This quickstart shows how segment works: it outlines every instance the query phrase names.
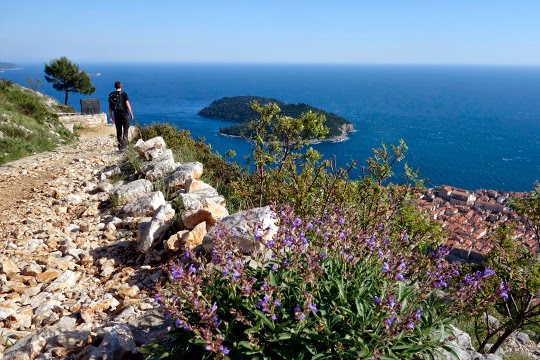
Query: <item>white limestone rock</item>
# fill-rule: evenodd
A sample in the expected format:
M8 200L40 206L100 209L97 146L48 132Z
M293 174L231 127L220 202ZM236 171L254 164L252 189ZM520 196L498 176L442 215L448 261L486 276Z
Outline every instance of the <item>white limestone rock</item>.
M171 172L176 168L176 164L174 160L172 150L166 149L160 156L145 164L140 168L140 172L145 175L146 178L152 181L160 179L164 177Z
M210 251L217 231L221 231L231 236L232 240L237 241L242 250L246 253L253 250L256 245L260 243L265 243L275 235L278 229L275 213L267 205L266 207L256 208L236 213L223 218L219 223L208 232L203 241L203 245L206 250Z
M134 201L129 203L123 207L123 213L128 216L142 217L147 216L152 216L159 207L166 203L162 191L157 191L146 194Z
M115 189L112 193L116 198L119 204L125 204L133 201L154 190L152 183L148 180L144 179L140 179L120 186L119 188Z
M145 254L153 248L171 227L173 219L174 219L175 211L170 204L166 203L159 208L154 215L148 224L141 226L137 235L137 250L140 252Z
M174 190L180 189L185 187L185 182L189 179L194 179L198 180L202 176L203 170L203 164L199 162L190 162L179 166L169 175L164 178L164 182L167 187Z

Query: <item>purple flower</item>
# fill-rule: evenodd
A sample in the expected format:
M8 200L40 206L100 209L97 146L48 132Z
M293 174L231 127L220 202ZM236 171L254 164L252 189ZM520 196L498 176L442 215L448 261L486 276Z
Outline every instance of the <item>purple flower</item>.
M392 323L393 323L394 319L393 317L388 317L390 318L387 318L384 320L385 324L389 327L391 327Z
M290 264L287 258L285 258L282 263L283 266L288 267L290 266Z
M405 328L410 330L414 330L414 323L410 321L406 323Z
M213 315L212 318L212 322L214 327L216 328L220 327L219 326L218 316L217 315Z
M466 274L464 277L464 283L467 285L469 285L473 283L474 282L475 282L474 278L469 274Z
M345 221L344 218L340 217L338 220L338 224L341 225L345 225Z
M378 296L374 296L374 305L378 306L378 304L379 306L381 302L379 297Z
M229 349L226 347L222 345L220 345L219 348L219 350L222 354L227 355L229 354Z
M237 280L237 279L240 275L240 273L235 269L233 269L232 276L231 275L232 280Z
M300 309L300 307L298 303L294 309L295 319L295 320L299 321L303 321L305 319L305 315Z
M485 277L488 277L494 275L495 273L490 267L486 267L484 270L483 275L481 276Z
M267 294L265 294L263 298L258 300L257 308L263 308L267 307L269 300L269 295Z
M382 272L386 272L390 270L390 268L388 262L384 261L386 262L383 262Z
M497 294L502 297L505 301L508 300L508 292L509 288L508 285L501 281L501 282L497 290Z
M258 229L257 228L254 232L254 238L256 241L260 241L262 237L262 234L260 230Z
M414 315L414 319L416 320L420 320L421 316L420 313L421 315L422 309L420 308L418 309L417 309Z
M314 314L317 313L317 308L316 304L312 304L310 303L309 302L308 307Z
M388 304L391 310L392 309L393 309L396 304L396 303L393 297L391 297L388 302Z
M444 288L448 285L447 284L443 279L440 278L435 281L434 288L438 289L439 288Z
M395 278L396 280L404 282L405 280L404 275L403 277L402 273L399 273L395 275Z
M211 312L215 312L216 311L218 307L216 303L214 302L211 308Z
M171 274L174 280L179 280L183 273L183 268L180 267L176 265L175 265L171 267Z
M312 229L313 227L313 223L310 221L309 221L306 226L308 229Z
M291 238L290 236L286 236L284 240L284 245L289 246L293 245L292 244Z
M274 306L277 307L281 306L280 305L280 302L277 300L274 301Z
M179 319L178 318L175 322L175 324L176 328L180 328L183 324L183 322Z

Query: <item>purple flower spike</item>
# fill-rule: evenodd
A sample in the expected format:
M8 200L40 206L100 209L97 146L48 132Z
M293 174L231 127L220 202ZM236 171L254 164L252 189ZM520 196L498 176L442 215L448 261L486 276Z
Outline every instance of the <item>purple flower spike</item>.
M300 309L300 307L298 303L294 309L295 319L295 320L299 321L303 321L305 319L305 315Z
M501 282L497 290L497 294L502 297L505 301L508 300L508 292L509 288L508 285L503 282Z
M484 277L488 277L494 275L495 273L491 268L487 267L484 269L483 276Z
M222 345L220 345L219 348L219 350L222 354L227 355L229 354L229 349L226 347Z

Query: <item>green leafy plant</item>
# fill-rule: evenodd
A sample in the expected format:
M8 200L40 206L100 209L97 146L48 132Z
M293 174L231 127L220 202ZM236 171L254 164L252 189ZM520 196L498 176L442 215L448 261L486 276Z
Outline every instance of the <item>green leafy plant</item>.
M502 293L504 297L493 305L493 309L489 307L478 313L476 320L475 334L479 344L478 351L483 353L488 352L493 353L497 351L504 342L512 333L532 325L540 327L540 257L514 236L513 224L500 226L492 238L493 247L486 255L486 264L494 269L497 275L490 283L490 290ZM535 235L538 224L537 208L533 207L537 204L538 184L526 197L514 200L510 203L522 210ZM487 314L495 309L499 315L500 325L494 328L489 327L487 321ZM506 283L511 283L511 288L506 287Z
M167 269L170 282L158 290L157 298L176 323L175 342L169 352L188 357L207 358L299 358L404 359L419 356L434 356L441 347L453 351L443 343L448 338L447 325L460 314L493 300L498 294L494 293L486 297L479 297L484 281L494 274L489 269L472 275L460 276L456 265L445 262L446 248L438 247L425 254L414 250L420 245L403 233L397 236L391 235L388 224L382 224L372 233L358 232L356 212L334 209L321 218L296 216L291 208L283 208L278 211L279 232L266 242L262 241L265 229L254 228L255 249L247 258L228 233L218 232L209 261L188 251L180 263L170 263Z

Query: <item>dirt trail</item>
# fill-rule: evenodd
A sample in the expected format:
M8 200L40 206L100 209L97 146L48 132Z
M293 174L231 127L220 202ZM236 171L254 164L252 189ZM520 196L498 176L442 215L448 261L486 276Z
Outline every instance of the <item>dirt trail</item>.
M1 217L9 216L9 212L14 210L21 202L32 200L33 193L45 191L51 181L58 178L75 159L91 159L99 153L109 155L117 152L114 139L115 130L113 125L102 125L81 130L80 141L70 145L62 146L52 151L34 155L9 163L0 166L0 213ZM110 147L106 148L99 142L93 141L101 138L110 138Z

